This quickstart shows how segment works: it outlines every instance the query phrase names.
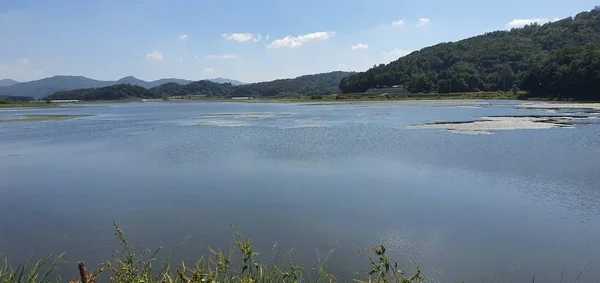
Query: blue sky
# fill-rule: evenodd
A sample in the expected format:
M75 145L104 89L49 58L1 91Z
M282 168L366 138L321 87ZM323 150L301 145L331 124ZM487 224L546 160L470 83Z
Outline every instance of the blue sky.
M225 77L248 82L255 82L337 70L363 71L376 64L389 62L411 51L441 42L458 40L485 32L513 27L534 21L549 21L574 15L580 11L591 10L597 3L592 0L454 0L164 0L0 0L0 77L26 81L56 75L80 75L103 80L112 80L131 75L147 80L171 77L199 80L204 78Z

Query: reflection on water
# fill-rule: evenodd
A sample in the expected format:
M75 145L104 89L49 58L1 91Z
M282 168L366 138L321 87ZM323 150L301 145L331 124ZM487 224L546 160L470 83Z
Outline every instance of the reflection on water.
M262 257L268 260L277 248L294 248L294 259L309 264L334 249L330 267L347 279L368 262L362 249L383 242L408 271L417 263L431 282L529 281L534 273L539 282L554 281L563 276L565 282L573 282L582 270L580 282L591 282L600 275L600 162L600 127L596 122L573 123L573 129L554 128L494 131L493 135L455 135L440 129L406 130L407 126L433 122L473 121L480 117L549 115L547 107L522 106L507 101L449 102L363 103L317 105L238 103L134 103L85 108L39 109L0 111L0 120L26 115L92 115L85 118L62 121L0 123L0 216L0 242L0 252L16 261L30 255L66 252L67 261L85 260L90 264L101 262L116 246L110 220L118 220L137 249L163 247L164 256L193 262L207 247L227 247L232 234L230 222L246 235L255 238ZM581 115L582 109L553 109L555 116Z

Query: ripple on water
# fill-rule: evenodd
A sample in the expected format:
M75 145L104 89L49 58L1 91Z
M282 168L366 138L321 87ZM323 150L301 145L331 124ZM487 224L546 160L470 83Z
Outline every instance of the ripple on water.
M222 120L213 120L211 121L205 121L199 122L196 124L200 126L215 127L246 127L250 125L247 123L242 122L238 121Z

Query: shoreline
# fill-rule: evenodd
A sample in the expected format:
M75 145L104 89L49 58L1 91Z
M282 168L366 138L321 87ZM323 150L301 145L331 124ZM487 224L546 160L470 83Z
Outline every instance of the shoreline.
M326 98L320 99L274 98L259 98L248 100L237 100L224 98L206 99L148 99L144 100L140 99L130 100L105 100L83 101L68 103L28 103L0 104L0 111L5 110L40 109L44 109L74 107L89 104L145 103L185 103L204 102L227 103L294 103L308 105L326 105L349 104L369 103L392 104L401 102L410 103L420 103L434 102L443 103L452 102L485 101L495 100L502 101L519 101L523 102L522 108L537 109L544 109L565 108L572 109L581 108L600 109L600 103L596 101L560 100L528 99L520 99L512 97L462 97L458 96L438 97L434 97L420 96L422 97L382 98L376 98L370 97L355 99L338 99Z

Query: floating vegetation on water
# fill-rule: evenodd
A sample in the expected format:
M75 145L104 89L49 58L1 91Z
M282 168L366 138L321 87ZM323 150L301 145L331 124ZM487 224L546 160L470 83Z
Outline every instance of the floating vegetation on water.
M250 124L244 121L261 120L275 118L281 116L285 114L279 113L273 113L251 112L246 112L244 113L211 113L201 114L200 117L201 121L196 124L201 126L220 127L241 127L250 126Z
M328 127L328 125L318 121L302 120L298 120L296 121L295 122L295 127L301 128L310 127ZM294 127L293 125L292 127Z
M54 121L61 121L78 118L90 117L92 115L22 115L24 116L19 116L19 118L13 119L6 119L0 120L0 123L5 123L26 122L31 122Z
M264 119L273 118L281 115L277 113L266 113L252 112L247 113L212 113L199 115L201 119L223 119L246 120L259 120Z
M573 127L572 121L575 119L583 119L588 118L585 116L496 116L492 117L482 117L481 120L450 122L435 122L418 125L407 126L408 129L443 129L450 132L466 134L492 134L492 131L505 130L534 129L569 128Z
M309 128L323 128L330 127L330 125L326 124L322 121L314 120L292 120L290 121L286 121L286 123L284 124L276 125L275 127L279 129L290 129Z

